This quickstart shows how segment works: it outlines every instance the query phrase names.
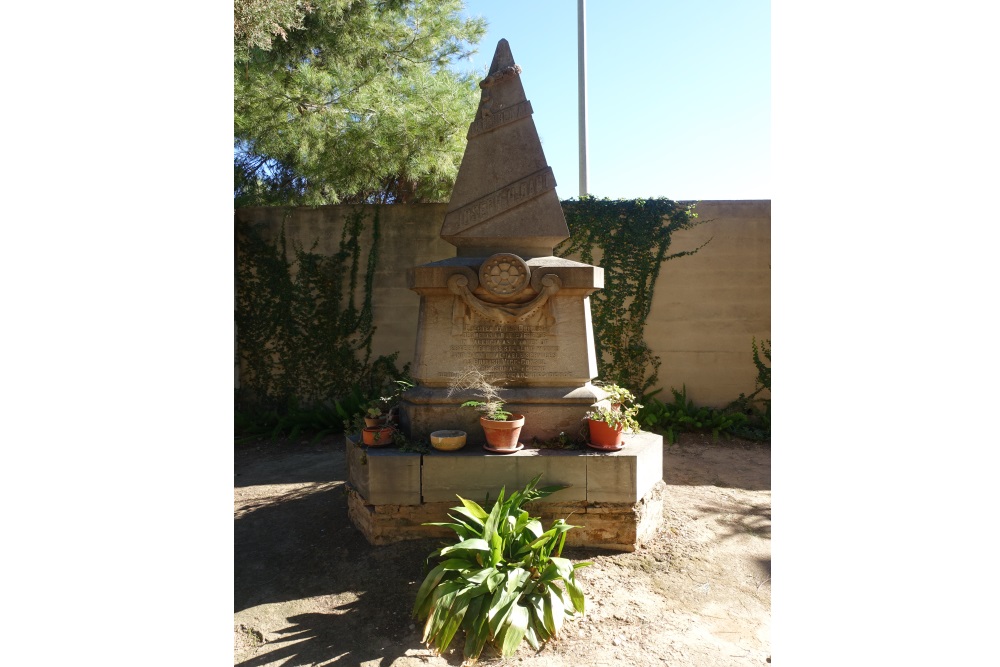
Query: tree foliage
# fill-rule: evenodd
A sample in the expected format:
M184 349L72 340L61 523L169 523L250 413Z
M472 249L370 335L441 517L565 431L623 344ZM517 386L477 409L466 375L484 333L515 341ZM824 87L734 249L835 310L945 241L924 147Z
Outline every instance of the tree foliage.
M476 109L478 90L475 75L454 69L485 33L485 21L460 16L461 0L311 0L307 13L304 4L282 0L289 9L294 6L301 29L284 31L285 40L274 40L266 50L259 41L242 53L237 48L234 66L235 205L370 203L445 200L449 195L464 149L466 128Z
M270 50L274 36L287 40L288 30L301 28L305 15L313 9L307 0L234 0L234 52L238 60L244 60L248 57L250 49L257 48L264 50Z

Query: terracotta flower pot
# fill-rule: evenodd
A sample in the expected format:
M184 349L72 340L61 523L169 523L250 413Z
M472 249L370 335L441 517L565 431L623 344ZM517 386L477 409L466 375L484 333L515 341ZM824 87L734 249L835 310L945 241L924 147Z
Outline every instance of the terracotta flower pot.
M507 421L493 421L480 416L480 422L485 434L488 445L496 450L513 450L517 448L520 433L525 421L524 415L513 413Z
M390 427L376 427L374 428L367 428L363 429L363 444L370 446L383 446L392 444L393 440L392 435L394 430Z
M379 417L375 418L369 417L363 417L367 428L376 428L382 426L386 421L384 417Z
M605 447L611 449L617 449L622 447L624 443L623 427L613 428L603 421L591 419L588 419L589 425L590 442L593 446L600 447Z

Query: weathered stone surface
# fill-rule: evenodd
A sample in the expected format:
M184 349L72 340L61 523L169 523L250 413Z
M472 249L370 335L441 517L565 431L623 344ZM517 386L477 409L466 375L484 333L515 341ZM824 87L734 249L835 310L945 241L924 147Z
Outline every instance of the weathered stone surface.
M447 390L453 379L473 369L482 372L491 382L504 388L508 410L527 416L521 441L547 440L565 433L575 437L585 414L605 394L591 385L597 369L589 295L604 286L602 268L553 256L553 247L570 235L555 189L555 179L545 160L513 56L506 40L500 40L482 90L481 103L469 129L467 145L440 236L457 247L459 256L411 268L406 275L409 287L421 295L413 373L417 385L401 402L401 427L411 438L424 439L435 429L465 429L473 445L485 441L475 413L456 409L464 401L481 398L470 394L450 396Z
M530 271L530 283L516 295L501 299L480 286L477 274L484 262L483 258L462 258L413 268L410 274L410 285L422 296L413 375L422 386L445 386L456 373L473 366L514 386L576 388L589 382L598 373L588 295L603 286L603 271L599 268L553 257L530 260L525 263ZM518 315L517 310L526 304L542 302L535 310ZM464 279L466 284L450 288L451 283ZM545 293L544 280L550 283L550 293Z
M568 451L527 447L511 456L486 453L479 445L486 442L477 411L460 407L463 402L483 398L471 392L449 392L453 379L475 369L501 388L506 410L526 416L519 440L525 445L566 435L572 441L585 434L584 415L607 394L590 382L598 374L589 296L604 285L601 268L552 256L553 247L569 236L551 169L547 166L509 45L501 39L483 89L482 101L468 132L468 144L441 231L442 238L458 247L458 256L409 269L407 285L421 296L413 374L416 384L401 400L400 426L413 439L424 440L435 430L465 430L469 443L459 452L433 452L422 457L422 463L389 461L392 453L369 451L363 466L358 453L349 451L352 520L375 545L429 534L422 522L441 521L458 496L485 503L502 488L518 490L540 474L543 486L568 486L537 504L542 519L574 517L569 544L632 550L657 523L653 491L662 474L662 437L639 433L622 452Z
M644 496L662 477L662 436L655 434L643 432L626 436L626 446L619 452L597 452L587 457L588 503L634 503Z
M530 448L508 455L489 454L480 447L469 445L455 452L432 452L423 456L391 449L365 449L347 441L350 519L372 544L385 544L402 540L451 535L445 530L420 525L426 522L445 521L450 507L458 505L458 495L488 507L502 486L509 492L522 488L541 472L541 486L570 485L565 489L526 506L533 516L540 516L546 524L559 517L578 527L569 533L569 545L631 551L656 531L662 516L662 436L642 432L632 437L620 452L577 451ZM420 477L415 481L407 475L415 469Z
M468 131L468 141L441 232L441 237L456 246L458 255L486 257L498 252L513 252L524 258L551 256L553 247L570 236L556 191L556 180L546 161L532 117L532 108L525 95L520 78L520 67L515 64L508 42L502 38L498 44L488 75L480 84L482 90L480 105Z
M583 417L593 404L604 398L604 392L589 383L579 387L511 387L502 392L510 411L526 415L520 438L522 443L530 444L533 438L543 441L558 437L561 432L573 439L583 432ZM485 444L485 437L479 421L480 413L472 409L459 407L463 401L472 399L473 395L459 392L449 397L446 387L420 387L408 393L402 404L401 419L403 427L413 438L424 439L434 430L453 429L467 431L469 445Z
M357 434L345 436L346 456L348 467L348 481L366 501L378 505L419 505L421 501L421 457L418 453L401 452L395 449L371 448L358 443Z
M568 532L566 544L572 547L582 547L621 551L633 551L654 535L662 517L665 486L661 481L636 503L603 504L598 511L586 502L536 502L524 506L534 516L538 516L546 527L557 519L563 519L576 527ZM421 505L371 505L352 487L348 495L348 511L350 519L372 545L383 545L413 539L438 538L451 538L455 534L449 529L421 524L448 521L449 510L458 505L458 501L426 503Z
M515 454L496 455L468 445L464 449L451 453L433 453L424 457L422 474L423 484L423 499L425 503L450 501L458 495L484 504L490 494L496 495L500 487L505 487L508 493L523 487L541 473L543 486L568 485L568 488L555 493L546 499L551 502L585 500L587 493L587 460L570 452L542 449L526 449Z

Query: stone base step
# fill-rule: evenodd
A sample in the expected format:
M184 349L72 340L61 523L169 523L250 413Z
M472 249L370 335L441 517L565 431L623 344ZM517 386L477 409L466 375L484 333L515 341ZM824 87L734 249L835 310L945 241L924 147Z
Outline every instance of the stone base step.
M448 510L460 504L456 495L475 501L488 508L503 486L510 492L524 487L535 475L542 474L539 486L568 485L564 489L526 507L546 525L559 517L578 527L567 534L567 545L625 551L631 551L655 533L662 519L662 436L640 432L626 439L626 446L618 452L579 451L527 448L514 454L495 455L471 444L456 452L413 453L387 448L372 448L359 444L356 435L346 437L350 520L374 546L405 540L452 536L451 530L421 525L427 522L447 521Z

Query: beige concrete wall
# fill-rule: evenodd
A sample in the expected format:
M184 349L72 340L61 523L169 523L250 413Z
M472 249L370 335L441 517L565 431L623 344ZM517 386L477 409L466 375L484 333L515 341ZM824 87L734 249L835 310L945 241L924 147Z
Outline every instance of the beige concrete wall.
M375 209L379 212L382 245L381 258L376 268L373 290L373 319L376 332L373 341L373 355L386 355L399 351L398 367L413 360L420 297L406 286L406 270L411 267L455 256L455 247L441 239L439 235L447 204L410 204L412 205L364 206L367 220L371 220ZM251 223L264 223L271 238L277 238L284 220L286 238L290 246L293 241L308 250L317 241L316 252L329 255L337 252L346 218L358 207L346 206L321 206L292 208L260 207L237 209L236 218ZM371 234L367 232L361 239L362 258L366 258L371 247Z
M742 394L750 394L755 386L756 369L752 360L752 340L770 339L770 200L744 200L739 201L703 201L696 205L701 225L672 235L671 252L691 250L711 239L696 255L667 261L661 270L645 332L646 341L663 362L659 372L659 385L665 389L656 398L671 401L670 387L680 390L686 384L688 396L698 405L721 407Z
M687 386L689 396L699 405L722 406L743 393L753 392L756 372L751 355L751 339L770 338L770 201L705 201L696 206L703 225L674 235L671 251L693 249L711 237L712 241L695 256L667 261L661 271L645 336L655 354L661 356L660 385L666 389L657 397L668 401L670 387ZM420 298L406 287L406 269L456 255L455 248L438 237L447 204L379 206L383 247L373 290L375 335L372 349L376 355L399 351L400 365L413 359ZM292 208L248 208L236 210L238 220L266 224L270 234L276 238L284 219L286 238L308 249L318 241L316 252L330 254L337 250L345 218L354 209L348 205ZM369 234L361 240L365 257L371 242Z

